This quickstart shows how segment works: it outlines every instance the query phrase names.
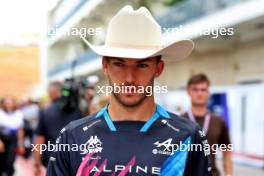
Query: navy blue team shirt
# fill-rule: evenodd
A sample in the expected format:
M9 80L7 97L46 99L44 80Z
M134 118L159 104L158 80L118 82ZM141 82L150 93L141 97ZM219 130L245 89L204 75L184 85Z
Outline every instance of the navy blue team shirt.
M56 142L58 148L54 151L54 155L50 159L47 172L48 176L68 176L72 175L85 176L92 175L97 176L101 175L112 176L133 176L137 175L141 176L150 175L173 176L207 176L211 175L211 170L209 156L211 153L203 148L197 151L180 148L180 146L193 144L197 144L203 146L208 143L203 132L198 125L184 118L168 112L158 105L156 105L156 111L147 122L139 121L112 121L107 111L108 105L95 114L72 122L62 129L60 134Z

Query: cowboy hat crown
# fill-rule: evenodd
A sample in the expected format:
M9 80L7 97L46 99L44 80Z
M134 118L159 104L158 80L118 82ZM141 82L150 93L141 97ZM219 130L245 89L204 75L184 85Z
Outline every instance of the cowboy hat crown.
M137 10L133 10L132 6L125 6L110 20L106 36L105 43L103 46L94 46L83 37L81 37L88 46L99 55L105 56L127 58L142 59L156 56L161 55L165 59L181 59L187 57L191 52L193 48L193 42L190 40L184 40L178 41L166 47L162 47L161 40L162 42L162 34L160 25L156 21L151 14L147 8L141 7Z

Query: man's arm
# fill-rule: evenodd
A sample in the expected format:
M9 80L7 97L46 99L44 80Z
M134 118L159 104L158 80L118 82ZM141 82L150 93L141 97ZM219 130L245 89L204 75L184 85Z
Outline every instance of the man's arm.
M45 116L44 111L40 111L39 116L39 120L38 125L36 131L36 136L34 140L34 144L36 147L33 152L33 164L34 172L35 176L37 176L41 175L42 161L42 157L40 152L40 146L43 144L45 144L45 137L46 133L45 122Z
M19 128L17 133L18 141L18 152L21 156L22 155L25 153L24 140L24 129L23 128Z
M16 114L17 115L17 119L16 119L18 127L17 132L17 153L20 155L24 155L25 151L24 140L25 135L24 128L24 120L23 120L24 118L23 113L21 111L17 111Z
M45 137L40 135L37 135L35 139L35 143L36 149L34 149L33 154L34 162L33 160L34 172L35 176L37 176L41 174L41 170L42 164L41 159L40 146L41 144L45 144Z
M223 154L223 165L225 173L226 176L231 176L232 174L232 152L230 151L224 151Z
M224 172L226 176L231 176L232 174L232 151L227 148L227 150L226 151L222 151L223 155L223 164ZM227 126L224 121L223 119L222 124L221 134L219 140L219 145L224 144L226 145L224 146L227 146L231 144L230 138L229 135L229 131Z
M0 138L0 153L5 152L5 146L2 140Z

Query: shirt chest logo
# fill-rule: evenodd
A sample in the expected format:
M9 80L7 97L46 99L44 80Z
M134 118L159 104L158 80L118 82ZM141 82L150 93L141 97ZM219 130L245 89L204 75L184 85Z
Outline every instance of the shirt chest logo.
M172 155L174 151L175 145L177 144L172 144L172 138L170 138L162 142L158 141L157 140L154 144L155 148L152 151L153 154L159 154L168 155Z
M103 148L102 145L102 143L100 139L96 136L91 136L87 142L85 144L85 148L82 152L81 154L94 153L101 153Z

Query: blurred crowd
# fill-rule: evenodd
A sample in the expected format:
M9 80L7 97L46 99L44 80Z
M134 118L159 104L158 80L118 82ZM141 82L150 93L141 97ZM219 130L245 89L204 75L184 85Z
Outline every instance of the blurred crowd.
M48 99L47 103L36 100L32 100L20 101L11 96L5 96L1 98L0 107L0 176L5 175L11 176L15 174L14 164L17 156L23 157L26 160L30 161L34 169L34 175L42 175L43 166L47 166L48 160L50 153L47 151L41 155L39 151L32 151L32 144L45 144L49 141L54 144L55 142L60 130L71 121L75 120L88 115L94 113L106 103L108 99L104 99L96 104L94 102L95 90L93 86L89 86L85 87L82 96L78 105L72 108L63 108L65 105L65 97L62 96L63 92L63 82L51 82L48 87Z

